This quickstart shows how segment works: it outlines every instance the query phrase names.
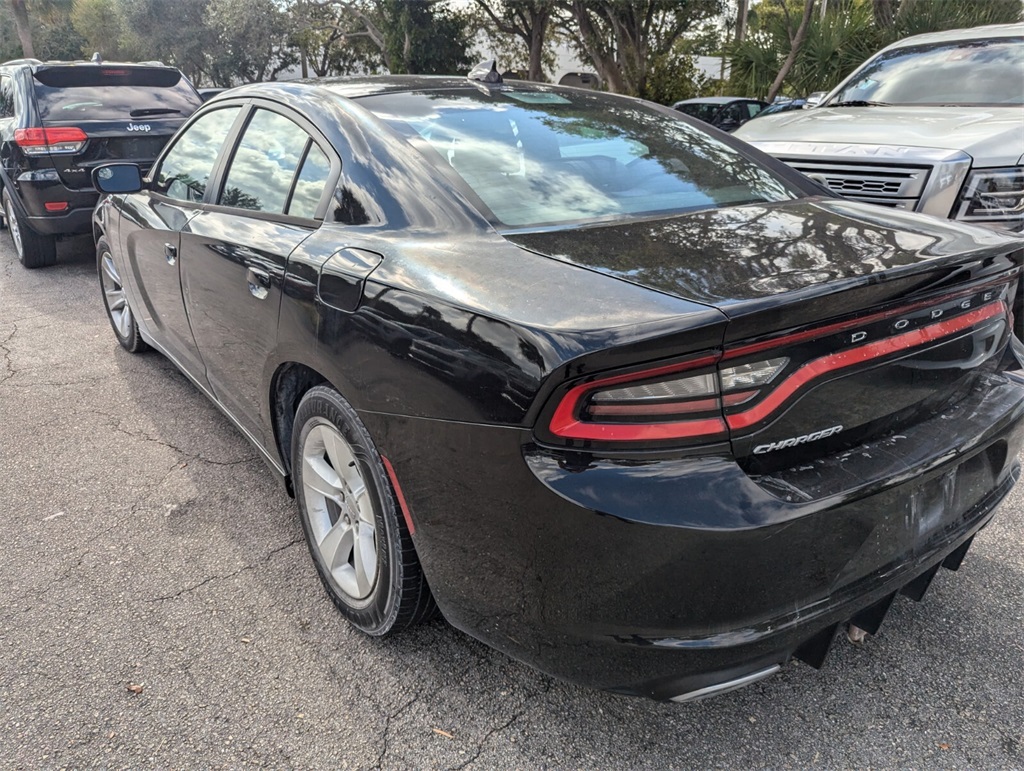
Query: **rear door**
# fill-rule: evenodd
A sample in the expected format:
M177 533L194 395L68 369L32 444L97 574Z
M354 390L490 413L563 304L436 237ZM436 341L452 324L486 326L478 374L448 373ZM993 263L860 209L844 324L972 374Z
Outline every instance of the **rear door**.
M341 164L316 129L292 113L284 114L270 104L254 108L223 174L224 181L215 203L190 220L181 237L181 266L184 297L195 340L204 362L210 386L218 399L255 438L269 444L264 368L276 344L282 288L288 257L320 224L328 180L336 177Z

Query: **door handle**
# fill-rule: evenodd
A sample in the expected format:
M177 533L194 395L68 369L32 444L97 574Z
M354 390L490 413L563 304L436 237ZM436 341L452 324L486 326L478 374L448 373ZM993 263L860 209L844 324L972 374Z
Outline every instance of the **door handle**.
M175 265L178 254L177 246L170 243L164 243L164 254L169 265Z
M269 289L271 282L270 273L259 268L249 267L246 274L247 283L250 293L257 299L264 300L269 294Z

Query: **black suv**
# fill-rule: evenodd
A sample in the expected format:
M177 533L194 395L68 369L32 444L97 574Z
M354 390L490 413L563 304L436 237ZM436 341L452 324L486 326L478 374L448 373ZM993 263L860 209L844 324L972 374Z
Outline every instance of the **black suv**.
M51 265L56 261L56 237L85 233L91 230L91 213L99 197L91 183L91 169L98 164L113 160L132 161L148 168L165 143L203 101L195 89L179 70L155 64L17 61L0 64L0 186L3 216L22 264L29 269Z

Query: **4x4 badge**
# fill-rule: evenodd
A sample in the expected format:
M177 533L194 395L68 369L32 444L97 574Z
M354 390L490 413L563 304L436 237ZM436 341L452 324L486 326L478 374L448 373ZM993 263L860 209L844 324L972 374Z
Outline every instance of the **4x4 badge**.
M148 124L139 124L129 123L127 127L127 131L142 132L147 132L151 131L151 126Z

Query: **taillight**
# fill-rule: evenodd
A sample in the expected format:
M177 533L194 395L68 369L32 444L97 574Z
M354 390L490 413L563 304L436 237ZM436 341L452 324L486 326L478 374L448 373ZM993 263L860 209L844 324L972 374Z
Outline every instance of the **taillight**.
M64 154L74 154L80 152L86 144L88 138L84 131L76 127L56 127L54 128L38 128L16 129L14 137L17 145L27 155Z
M714 368L719 356L713 355L674 364L608 377L602 377L575 385L562 395L548 425L550 432L558 438L606 442L644 442L702 438L725 438L726 428L722 415L717 376Z
M714 367L719 357L715 355L678 364L593 380L570 388L562 397L549 422L549 429L555 436L567 439L619 442L663 441L677 439L722 440L727 432L721 409L741 404L756 397L760 387L769 384L788 364L789 358L781 357L726 368L716 372Z

